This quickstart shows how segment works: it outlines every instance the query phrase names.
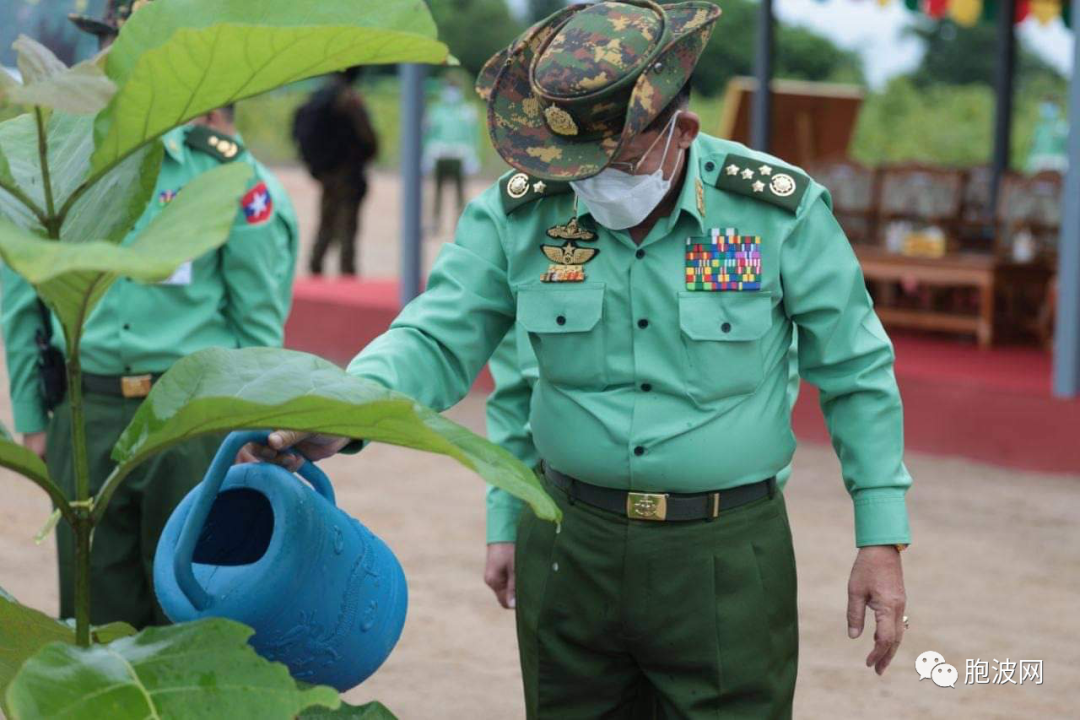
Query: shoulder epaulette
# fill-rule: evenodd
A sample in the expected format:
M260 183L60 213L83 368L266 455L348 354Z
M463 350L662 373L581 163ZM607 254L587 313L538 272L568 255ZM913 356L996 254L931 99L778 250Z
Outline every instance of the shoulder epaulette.
M571 186L566 182L543 180L531 177L525 173L519 172L503 178L500 182L500 195L504 211L507 216L520 207L543 197L557 195L571 191Z
M201 125L194 125L186 132L185 144L194 149L210 155L219 161L225 163L233 161L241 155L244 149L242 145L231 136Z
M749 197L778 206L792 213L796 213L804 195L810 186L810 178L802 173L787 167L775 166L744 156L728 154L721 167L714 184L719 189Z

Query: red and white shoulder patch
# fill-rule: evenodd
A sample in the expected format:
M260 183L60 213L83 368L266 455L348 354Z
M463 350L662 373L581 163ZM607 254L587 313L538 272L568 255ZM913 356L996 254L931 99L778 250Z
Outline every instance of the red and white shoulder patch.
M259 182L240 199L247 223L253 225L264 223L272 217L274 211L273 202L265 182Z

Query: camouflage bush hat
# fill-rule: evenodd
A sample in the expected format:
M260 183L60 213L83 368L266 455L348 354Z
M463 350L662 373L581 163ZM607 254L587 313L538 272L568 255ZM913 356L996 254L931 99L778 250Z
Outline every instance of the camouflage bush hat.
M507 48L488 61L477 80L477 92L488 102L488 129L495 147L507 164L538 178L566 181L583 179L602 172L628 140L643 130L670 103L690 77L721 13L713 3L700 0L662 6L651 0L611 0L594 4L569 6L531 27Z
M131 15L142 6L147 4L152 0L108 0L105 18L97 18L76 14L69 14L67 18L81 30L99 36L117 35L120 28Z

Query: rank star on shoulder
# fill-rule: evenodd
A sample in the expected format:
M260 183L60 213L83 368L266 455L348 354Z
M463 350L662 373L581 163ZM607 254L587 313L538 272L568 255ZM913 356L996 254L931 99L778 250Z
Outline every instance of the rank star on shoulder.
M755 193L760 193L764 191L766 185L762 181L758 180L752 184L752 188Z
M725 169L729 176L735 176L739 174L740 170L739 166L733 164L729 164Z
M759 173L764 176L770 176L774 170L768 165L762 165L759 169Z
M742 178L749 180L754 178L754 171L748 167L747 169L743 170L741 174Z

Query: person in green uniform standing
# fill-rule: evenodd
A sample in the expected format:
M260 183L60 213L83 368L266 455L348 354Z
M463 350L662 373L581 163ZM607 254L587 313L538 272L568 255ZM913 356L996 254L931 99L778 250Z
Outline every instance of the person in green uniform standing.
M223 163L242 162L253 166L254 176L237 209L237 217L226 244L183 265L166 281L150 286L122 279L111 287L87 320L80 352L84 376L84 399L92 491L97 493L113 466L110 451L159 376L180 358L207 347L280 346L291 299L298 244L298 224L287 193L269 171L250 155L231 130L231 110L216 110L193 124L173 130L163 137L164 157L151 202L122 244L129 244L194 177ZM221 438L195 439L155 456L132 474L117 493L94 534L91 555L91 621L96 624L122 620L138 627L167 622L153 595L151 565L159 535L176 504L202 479ZM45 334L41 307L31 285L5 265L2 269L2 327L16 431L23 433L24 444L46 459L51 475L70 496L74 494L70 409L66 401L47 409L38 384L36 338ZM73 585L74 540L70 529L63 522L57 527L61 617L74 616ZM79 27L99 34L107 44L133 5L122 0L110 4L105 20L78 18ZM63 352L63 335L56 318L50 318L52 342Z
M478 121L476 109L465 101L461 88L454 78L448 77L443 84L439 100L431 104L425 113L422 168L425 173L434 175L433 227L439 232L444 185L452 183L454 187L458 214L462 213L465 203L465 177L475 174L479 167L478 152Z
M561 525L541 521L527 508L519 516L513 555L499 560L515 577L516 617L527 713L530 718L625 717L638 700L654 692L662 717L791 717L797 672L798 630L796 567L785 502L775 477L791 462L796 444L791 425L790 353L796 333L799 374L817 389L853 508L856 551L847 589L849 637L862 635L867 606L874 611L874 643L864 662L883 674L905 632L905 596L899 550L911 541L905 497L912 480L903 462L902 406L893 370L894 349L874 311L857 258L833 215L825 188L782 160L700 132L700 119L688 109L688 81L721 11L709 1L662 5L646 0L610 1L567 7L535 25L489 62L477 84L488 99L490 133L496 150L515 169L466 206L453 243L444 246L422 294L347 369L441 410L457 403L514 324L520 325L537 357L538 373L530 401L529 426L548 490L564 513ZM239 455L296 465L283 450L295 446L314 460L357 447L345 439L280 430Z

